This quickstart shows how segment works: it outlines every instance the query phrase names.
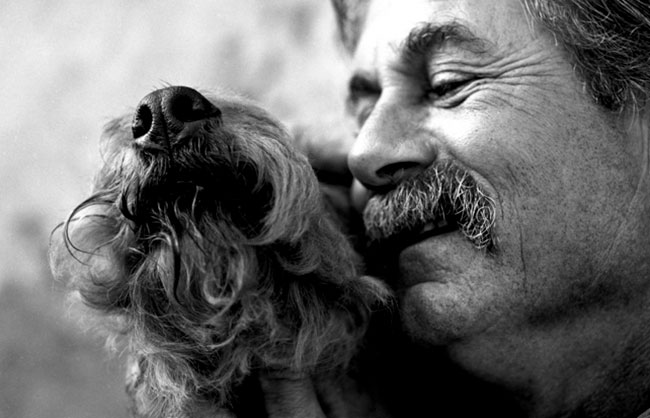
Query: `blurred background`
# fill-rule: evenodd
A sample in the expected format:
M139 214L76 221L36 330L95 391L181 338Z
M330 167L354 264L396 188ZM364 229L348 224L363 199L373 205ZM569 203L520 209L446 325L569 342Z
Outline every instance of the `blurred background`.
M48 234L88 192L92 176L100 161L97 147L102 127L111 117L130 111L147 92L168 84L181 84L204 89L222 86L254 98L286 123L326 124L342 114L345 68L343 54L336 44L334 19L328 1L320 0L58 0L7 0L0 2L0 231L0 347L0 418L78 418L127 417L120 362L108 359L100 341L79 325L74 306L67 304L60 286L52 281L47 262Z

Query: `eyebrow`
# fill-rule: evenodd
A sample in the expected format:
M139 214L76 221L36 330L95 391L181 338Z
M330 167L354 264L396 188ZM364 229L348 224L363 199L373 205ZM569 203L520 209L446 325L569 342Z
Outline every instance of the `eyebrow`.
M464 24L457 22L438 24L427 22L413 28L400 44L396 45L396 50L400 57L400 62L392 65L399 71L404 72L420 71L426 64L427 59L434 55L446 45L455 45L475 54L480 55L487 54L496 47L492 42L476 35ZM367 71L356 71L348 81L348 95L346 101L348 106L352 104L361 96L381 93L381 86L375 74Z
M454 22L440 25L429 22L419 25L411 30L403 42L397 48L401 57L404 62L410 62L434 55L446 45L455 45L475 54L480 55L488 53L494 46L491 42L474 34L467 26L458 22Z

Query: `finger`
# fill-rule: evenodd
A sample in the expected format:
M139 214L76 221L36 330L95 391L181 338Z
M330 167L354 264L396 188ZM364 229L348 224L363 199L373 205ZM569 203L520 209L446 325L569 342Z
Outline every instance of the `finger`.
M260 379L261 381L261 386L264 393L265 404L269 418L325 418L317 397L314 386L309 378L294 379L264 377Z

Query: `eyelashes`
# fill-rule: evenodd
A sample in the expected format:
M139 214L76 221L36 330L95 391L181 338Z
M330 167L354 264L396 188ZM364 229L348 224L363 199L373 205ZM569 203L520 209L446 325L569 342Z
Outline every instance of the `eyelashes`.
M450 97L457 93L467 84L472 80L453 80L455 81L443 82L432 85L430 89L426 92L429 99L432 100L436 100L445 99Z
M478 80L476 76L459 73L442 73L433 76L428 89L426 89L425 96L426 100L432 105L447 108L458 106L469 96L467 87Z

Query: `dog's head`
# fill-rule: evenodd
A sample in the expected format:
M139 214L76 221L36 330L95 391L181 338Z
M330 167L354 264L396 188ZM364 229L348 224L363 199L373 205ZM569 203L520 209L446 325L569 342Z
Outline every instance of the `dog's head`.
M187 413L193 402L209 400L224 406L232 389L254 370L275 369L307 374L345 366L356 350L372 305L386 297L384 288L374 280L359 276L354 252L324 208L318 183L307 159L293 148L287 131L263 110L241 100L207 97L187 87L170 87L152 92L142 100L132 116L121 117L108 124L103 142L104 164L96 178L92 195L75 208L66 222L52 235L51 256L52 271L79 293L84 301L111 327L111 337L119 339L139 363L136 394L144 410L152 414Z

